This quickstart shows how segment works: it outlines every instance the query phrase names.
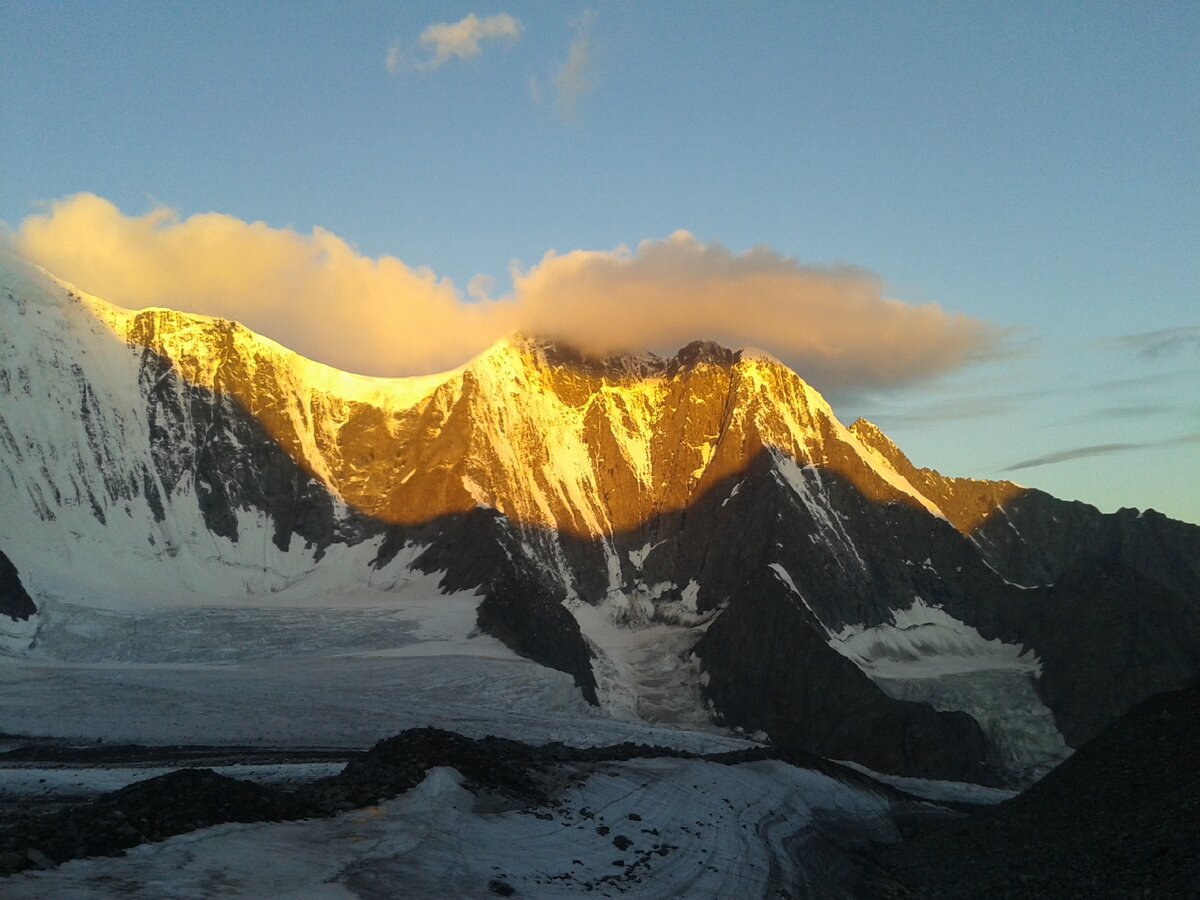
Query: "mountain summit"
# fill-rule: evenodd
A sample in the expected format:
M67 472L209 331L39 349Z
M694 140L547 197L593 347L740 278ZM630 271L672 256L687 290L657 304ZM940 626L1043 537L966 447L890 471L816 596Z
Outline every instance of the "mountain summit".
M1143 696L1176 686L1200 668L1200 528L1131 510L1111 516L1008 483L948 478L913 465L880 430L863 419L846 428L818 392L769 355L696 341L669 358L627 354L596 358L536 337L511 336L454 371L416 378L382 379L352 375L309 361L232 322L159 309L123 311L16 261L6 261L0 279L0 545L39 611L15 601L0 609L8 652L29 653L47 608L63 603L114 609L174 609L318 585L336 610L339 592L364 581L386 587L434 574L439 591L478 591L478 625L526 657L569 674L586 697L610 714L697 727L737 727L786 744L896 773L1021 783L1048 768Z

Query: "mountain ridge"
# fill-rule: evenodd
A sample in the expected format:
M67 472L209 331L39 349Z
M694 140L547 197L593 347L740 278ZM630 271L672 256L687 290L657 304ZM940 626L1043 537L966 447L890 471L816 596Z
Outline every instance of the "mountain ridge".
M862 419L845 428L819 393L769 355L694 341L670 358L625 354L599 359L535 337L509 338L449 374L400 380L347 375L304 359L234 323L164 310L126 312L28 269L5 272L0 381L0 549L12 557L35 601L108 605L119 611L215 598L264 597L305 585L397 584L436 575L442 590L479 592L478 625L523 655L570 674L586 697L613 714L766 732L776 741L894 771L979 780L1026 780L1059 758L1115 713L1072 684L1111 683L1120 707L1195 671L1197 563L1186 562L1200 529L1156 517L1104 517L1005 482L973 482L914 467L884 434ZM1097 549L1166 589L1150 610L1136 608L1137 580L1090 581L1089 541L1055 534L1051 521L1069 509L1076 532L1106 536ZM1113 614L1082 649L1053 637L1092 589L1102 589ZM1055 593L1028 593L1082 564L1084 574ZM1021 712L1014 725L997 710L997 697ZM1103 658L1109 646L1128 649L1115 667ZM1162 665L1143 671L1141 662L1162 651Z

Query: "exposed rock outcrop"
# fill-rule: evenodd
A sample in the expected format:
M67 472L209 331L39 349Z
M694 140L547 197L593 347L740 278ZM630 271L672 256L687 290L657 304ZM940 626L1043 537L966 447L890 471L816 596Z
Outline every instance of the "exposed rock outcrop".
M36 605L23 586L15 566L4 554L0 551L0 614L19 621L26 620L37 611Z

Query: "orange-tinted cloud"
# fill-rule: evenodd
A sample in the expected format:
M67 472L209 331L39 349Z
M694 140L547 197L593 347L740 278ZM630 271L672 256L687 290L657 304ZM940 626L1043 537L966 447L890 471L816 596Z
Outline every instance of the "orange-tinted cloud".
M515 295L519 301L521 326L534 333L547 334L595 351L647 347L667 352L695 338L712 339L730 346L755 345L778 356L820 389L884 386L920 380L952 371L996 350L1001 337L996 328L965 316L947 313L934 303L916 307L884 298L880 279L855 268L809 268L763 247L736 254L717 244L703 244L686 232L677 232L665 240L643 242L636 251L550 253L528 273L514 272Z
M163 207L141 216L128 216L99 196L83 194L53 203L47 213L26 218L15 237L23 255L54 274L103 299L128 308L159 306L236 320L304 355L350 371L368 374L409 374L452 368L513 329L510 304L463 304L453 284L425 269L415 269L388 255L375 260L358 254L340 238L319 228L307 235L213 212L183 218Z
M309 235L211 212L187 218L161 207L141 216L127 216L103 198L82 194L53 203L45 213L25 219L15 236L19 248L29 259L89 292L125 307L160 306L234 319L309 357L355 372L390 375L424 373L457 365L515 329L558 338L594 352L621 349L669 352L694 339L713 339L732 346L754 345L775 354L822 390L904 384L952 371L996 350L1002 337L991 325L929 305L915 307L884 298L880 280L860 270L811 268L764 248L737 254L683 232L627 250L550 253L528 271L513 270L513 295L493 300L488 276L471 279L469 303L450 281L389 256L373 259L358 254L339 237L317 228Z

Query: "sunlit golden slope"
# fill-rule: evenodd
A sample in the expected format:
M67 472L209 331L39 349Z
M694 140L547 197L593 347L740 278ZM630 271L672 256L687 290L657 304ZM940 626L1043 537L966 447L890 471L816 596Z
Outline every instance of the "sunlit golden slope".
M954 526L964 535L970 535L1008 501L1027 491L1011 481L993 481L946 477L931 469L915 467L890 439L871 422L861 418L851 424L850 431L865 445L880 453L893 468L926 497L931 499Z
M353 508L390 523L414 524L479 506L493 507L514 521L592 538L630 529L662 513L685 508L710 487L738 473L765 450L839 474L875 502L905 502L968 528L974 517L944 512L939 502L955 500L932 476L916 470L878 434L844 428L822 397L779 361L756 351L733 352L708 343L691 344L670 360L625 356L594 360L536 339L517 336L500 342L458 370L420 378L380 379L352 375L309 361L235 323L156 309L130 313L88 296L93 313L126 342L164 357L188 383L231 397L261 422L279 445ZM981 489L980 497L1003 497L1006 486Z

